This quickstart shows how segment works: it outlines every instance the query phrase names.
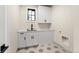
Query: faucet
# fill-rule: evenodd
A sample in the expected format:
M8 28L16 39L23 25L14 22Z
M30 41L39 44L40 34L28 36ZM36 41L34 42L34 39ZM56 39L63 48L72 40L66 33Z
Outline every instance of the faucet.
M33 24L31 24L31 30L33 30Z

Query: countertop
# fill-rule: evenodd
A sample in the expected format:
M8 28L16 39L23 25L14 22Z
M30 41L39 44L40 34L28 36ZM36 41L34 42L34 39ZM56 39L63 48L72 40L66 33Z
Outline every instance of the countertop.
M31 31L23 30L18 30L18 32L40 32L51 31L56 31L54 30L35 30Z

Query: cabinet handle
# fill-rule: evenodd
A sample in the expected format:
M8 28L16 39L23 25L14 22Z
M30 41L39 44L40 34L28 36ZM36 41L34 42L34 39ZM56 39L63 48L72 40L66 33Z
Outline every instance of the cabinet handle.
M24 37L24 40L26 40L26 37Z
M21 33L19 34L23 34L25 33Z
M31 36L31 39L34 39L34 36Z
M44 22L47 22L47 20L44 20Z

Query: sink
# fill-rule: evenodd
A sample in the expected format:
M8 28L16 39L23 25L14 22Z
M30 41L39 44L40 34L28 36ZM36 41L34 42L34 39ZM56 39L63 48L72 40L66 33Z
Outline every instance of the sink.
M17 32L21 32L24 33L22 32L33 31L38 31L36 30L20 30Z
M27 31L38 31L36 30L28 30L27 28Z

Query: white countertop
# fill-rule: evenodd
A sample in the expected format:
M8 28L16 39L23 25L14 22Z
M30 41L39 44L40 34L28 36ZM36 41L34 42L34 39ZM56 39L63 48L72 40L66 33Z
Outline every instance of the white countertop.
M54 30L38 30L32 31L22 30L18 30L18 32L35 32L44 31L42 32L47 31L56 31Z

